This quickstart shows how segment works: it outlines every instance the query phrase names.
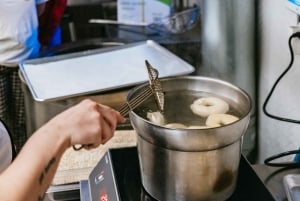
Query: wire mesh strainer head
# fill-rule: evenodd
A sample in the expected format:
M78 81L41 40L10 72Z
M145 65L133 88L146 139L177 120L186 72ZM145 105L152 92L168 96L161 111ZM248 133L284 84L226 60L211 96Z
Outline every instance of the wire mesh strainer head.
M164 95L161 83L159 79L158 78L159 73L158 72L155 68L152 67L150 63L146 60L145 62L146 64L149 76L149 80L151 89L152 89L153 93L158 109L162 112L164 109Z

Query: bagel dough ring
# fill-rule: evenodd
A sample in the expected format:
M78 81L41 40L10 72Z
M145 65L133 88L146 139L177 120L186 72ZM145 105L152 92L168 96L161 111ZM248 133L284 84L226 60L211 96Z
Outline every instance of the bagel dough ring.
M205 98L200 98L194 101L190 106L191 109L193 113L202 117L207 117L212 114L222 114L226 113L229 109L229 104L225 101L219 98L215 97L203 97Z
M166 126L164 127L173 128L187 128L184 124L178 123L170 123L163 126Z
M165 124L165 119L162 113L158 111L154 112L148 112L147 114L147 118L153 123L158 125L162 125L161 126Z
M233 115L227 114L211 114L213 115L209 115L206 121L206 125L212 127L218 127L232 123L238 120L239 120L239 118Z

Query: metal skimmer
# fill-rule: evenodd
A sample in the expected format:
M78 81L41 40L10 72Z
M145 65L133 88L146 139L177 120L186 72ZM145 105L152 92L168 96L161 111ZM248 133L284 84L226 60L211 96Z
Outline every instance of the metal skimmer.
M157 69L153 68L151 64L146 60L147 61L145 61L148 72L149 78L149 86L148 86L144 89L136 96L121 106L118 111L120 112L122 116L126 116L129 112L138 106L146 100L153 95L154 95L155 101L159 110L163 113L164 107L164 95L161 83L158 77L159 75ZM92 146L90 145L79 145L77 146L73 145L73 149L77 151L85 147L86 146Z
M145 62L147 67L149 78L150 86L153 92L154 97L158 108L162 113L164 109L164 95L161 83L158 77L159 75L158 71L150 65L150 63L146 60Z
M153 68L150 63L147 60L145 61L148 72L149 78L149 83L150 85L148 86L135 97L124 104L123 104L119 110L120 113L124 116L125 116L132 110L138 106L143 102L149 98L150 96L154 95L155 100L158 108L162 113L164 109L164 95L161 83L158 77L159 73L158 73L157 69Z

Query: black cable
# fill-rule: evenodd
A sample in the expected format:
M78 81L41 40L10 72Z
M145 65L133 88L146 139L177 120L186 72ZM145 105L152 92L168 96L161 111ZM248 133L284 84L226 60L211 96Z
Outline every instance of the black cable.
M293 34L289 37L288 43L291 56L291 58L290 62L288 66L284 71L277 79L271 89L271 90L266 98L266 99L263 105L263 112L268 116L274 119L276 119L282 121L293 123L300 124L300 121L298 120L291 119L277 116L269 113L266 108L267 105L276 87L280 81L284 76L291 68L293 64L294 60L294 54L291 42L293 38L300 38L300 32L297 32Z
M300 154L300 150L292 150L290 151L282 152L282 153L274 155L265 159L264 163L269 166L280 167L300 167L300 162L270 162L280 158L282 158L286 156L297 154Z
M266 99L263 105L263 111L268 117L281 121L293 123L300 124L300 120L296 120L278 116L269 113L266 108L269 101L276 87L280 81L284 76L291 68L294 62L294 54L292 46L292 39L295 38L300 38L300 32L296 32L290 36L288 42L291 58L289 65L277 79L275 82L266 98ZM300 150L290 150L292 151L283 152L279 154L274 155L265 159L264 163L269 166L284 167L300 167L300 162L270 162L289 155L298 154L300 154Z

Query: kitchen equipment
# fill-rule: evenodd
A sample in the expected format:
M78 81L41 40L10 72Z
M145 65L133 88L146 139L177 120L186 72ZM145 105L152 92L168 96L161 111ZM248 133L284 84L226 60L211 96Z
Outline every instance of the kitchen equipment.
M78 200L78 197L80 197L80 192L78 191L79 185L78 183L70 183L66 185L53 185L48 188L46 194L46 199L42 200L45 201L74 201Z
M235 190L242 145L242 140L250 119L251 101L247 93L235 86L224 81L207 77L195 76L181 76L183 77L168 78L160 79L165 95L169 93L187 93L190 91L203 92L219 96L229 101L231 106L235 108L240 114L240 119L233 123L220 127L205 129L172 129L154 124L141 116L141 111L145 111L148 106L145 102L134 110L129 113L131 123L138 135L137 144L143 188L154 198L161 201L169 201L180 200L184 201L215 200L225 200L230 197ZM174 110L180 113L184 112L184 105L192 104L187 102L177 102L174 100L165 103L164 114L169 110ZM128 100L131 99L148 85L142 85L131 90L128 96Z
M196 24L198 20L200 15L200 11L198 6L193 7L174 14L168 17L162 19L161 22L157 23L139 23L125 22L121 22L113 20L105 19L91 19L90 18L89 23L110 24L122 25L133 26L142 26L153 30L159 32L157 33L166 34L179 34L187 31L193 28Z
M298 174L287 174L289 175L285 175L283 179L284 188L287 195L288 201L296 201L300 199L300 175Z
M163 91L159 78L159 71L158 73L157 69L153 68L150 63L146 60L146 66L148 71L150 86L153 92L154 97L156 102L156 104L158 108L161 112L164 110L164 95Z
M194 71L194 68L189 64L155 42L150 40L115 47L106 48L80 52L57 56L38 59L28 60L20 64L20 70L23 77L32 94L33 98L37 101L49 101L60 100L71 97L99 92L106 92L110 90L118 89L131 86L142 83L148 80L147 74L143 66L145 59L150 60L154 66L158 66L158 70L161 77L175 76L188 74Z
M135 97L124 104L123 105L119 110L119 111L123 116L127 116L128 113L132 110L137 107L151 96L153 95L154 96L157 108L161 111L163 111L164 105L164 95L162 91L163 91L159 78L159 74L157 70L158 69L153 68L150 63L147 60L145 61L148 72L149 78L149 86L147 87L142 91Z

